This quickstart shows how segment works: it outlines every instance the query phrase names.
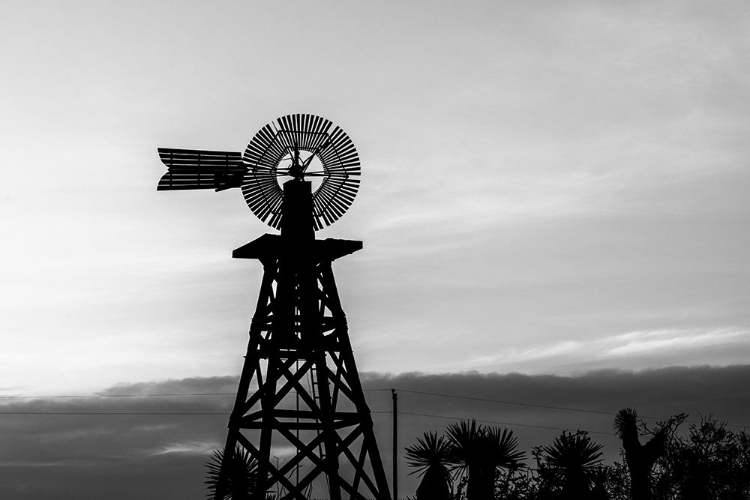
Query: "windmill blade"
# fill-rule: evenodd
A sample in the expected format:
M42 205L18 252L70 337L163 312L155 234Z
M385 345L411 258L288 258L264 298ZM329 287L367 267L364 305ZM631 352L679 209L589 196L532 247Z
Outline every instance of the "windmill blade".
M241 152L232 152L159 148L158 150L161 161L167 166L167 173L163 175L159 182L157 190L173 190L214 189L218 191L241 186L247 169L243 163Z
M243 194L248 205L258 218L273 227L280 229L281 207L283 196L281 177L289 176L298 179L317 178L321 183L313 194L313 229L318 230L333 223L345 213L351 205L358 191L361 172L359 157L352 141L344 131L325 118L307 114L284 115L262 128L251 140L243 155L243 161L247 168L242 187ZM314 169L308 171L315 157L318 161ZM303 160L300 153L310 154Z

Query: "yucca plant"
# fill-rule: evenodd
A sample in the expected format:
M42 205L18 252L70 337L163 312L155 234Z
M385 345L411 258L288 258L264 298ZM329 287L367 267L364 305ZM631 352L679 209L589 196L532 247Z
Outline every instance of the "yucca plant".
M436 433L429 432L424 434L422 438L418 438L416 444L406 448L407 466L415 469L409 474L416 474L422 479L417 489L415 500L450 500L452 493L450 470L451 449L448 443L442 436L438 437Z
M589 498L593 481L602 460L602 445L593 442L586 432L580 430L573 433L564 431L548 446L541 447L538 456L539 464L549 475L549 479L558 487L563 498Z
M209 491L207 498L213 498L218 486L222 463L227 459L227 477L222 496L222 500L252 500L265 498L263 494L257 494L258 466L257 460L253 458L247 450L238 446L228 458L224 456L223 450L215 451L206 466L208 470L205 481Z
M477 425L476 420L456 422L448 426L447 433L451 451L451 461L453 465L453 470L459 475L468 476L467 489L467 500L484 500L493 498L497 468L514 469L520 467L524 456L523 452L518 451L518 443L511 430Z

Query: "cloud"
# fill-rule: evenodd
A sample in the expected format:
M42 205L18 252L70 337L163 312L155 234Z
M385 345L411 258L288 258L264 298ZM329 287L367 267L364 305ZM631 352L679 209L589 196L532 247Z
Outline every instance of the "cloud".
M182 379L171 379L165 380L134 383L121 383L105 389L99 393L102 396L138 395L145 396L164 394L190 394L194 393L198 394L207 393L234 393L236 390L236 377L225 376L221 377L193 377Z
M749 330L728 329L706 330L692 329L681 330L673 329L671 330L641 331L614 336L611 340L615 345L604 352L605 356L629 356L646 354L651 355L656 355L660 352L699 349L703 349L720 346L725 347L729 344L733 345L750 343Z
M205 465L214 450L223 446L232 396L223 392L236 390L237 378L207 377L113 386L95 397L24 400L4 399L0 405L0 433L4 440L0 452L0 498L18 498L34 492L38 497L68 499L97 496L105 491L110 499L152 498L155 484L165 497L197 497L204 492ZM563 429L584 429L605 446L607 460L616 459L620 445L611 430L614 413L622 407L635 407L650 425L658 419L682 412L691 413L691 420L698 418L697 411L729 420L730 424L750 425L750 389L745 382L750 376L750 364L727 367L679 367L638 371L599 370L576 376L458 373L432 374L409 373L396 375L361 373L362 384L374 418L376 434L387 474L391 472L391 387L397 390L399 410L399 449L409 445L426 430L442 432L451 420L475 418L486 424L512 428L524 450L550 442ZM402 462L399 480L404 492L412 492L415 484ZM294 449L274 448L273 454L282 461L294 454ZM191 395L183 397L157 396L177 391ZM33 412L21 416L12 412Z
M536 373L551 371L559 373L581 372L594 369L612 368L633 369L655 368L672 364L677 360L686 365L701 365L717 361L716 357L721 357L730 364L742 362L750 352L750 331L740 328L673 328L650 331L644 330L584 339L542 343L523 349L508 348L497 353L475 358L471 364L481 371L502 366L506 369L518 369L523 367L524 371ZM719 356L711 353L724 353Z
M220 448L221 443L214 441L201 442L189 441L191 442L186 442L170 444L152 454L157 455L178 454L199 456L203 458L211 455L211 453Z

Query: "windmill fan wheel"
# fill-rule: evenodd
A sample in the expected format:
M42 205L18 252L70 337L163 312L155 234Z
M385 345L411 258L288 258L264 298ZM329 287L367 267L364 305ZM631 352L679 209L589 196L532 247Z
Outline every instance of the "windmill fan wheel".
M243 195L249 207L257 217L276 229L280 229L283 192L280 183L287 178L301 180L319 180L319 184L313 195L313 220L315 231L328 226L342 216L353 202L359 187L361 169L358 154L351 140L343 130L325 118L308 114L295 114L281 117L264 127L252 138L243 155L246 171L242 184Z

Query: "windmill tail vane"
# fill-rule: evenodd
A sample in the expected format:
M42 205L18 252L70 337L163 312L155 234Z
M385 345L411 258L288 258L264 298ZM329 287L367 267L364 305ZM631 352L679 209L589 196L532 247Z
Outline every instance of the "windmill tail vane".
M161 161L167 166L168 170L160 180L156 190L212 189L219 191L234 187L241 187L247 170L240 153L232 152L159 148L158 151Z
M362 241L315 239L315 231L333 223L345 213L357 194L361 172L358 154L347 134L325 118L306 114L286 115L263 127L252 139L243 153L218 151L159 148L159 156L168 169L159 182L157 190L215 189L240 188L247 205L258 218L282 233L266 234L232 252L234 258L259 259L264 271L234 408L230 416L222 463L216 481L211 482L214 500L225 498L231 486L236 453L252 461L258 476L243 494L249 498L264 498L267 493L278 493L279 499L305 499L326 491L329 499L390 500L388 486L375 436L372 417L363 392L348 333L348 327L333 274L332 261L362 249ZM293 448L294 454L281 463L275 455Z

